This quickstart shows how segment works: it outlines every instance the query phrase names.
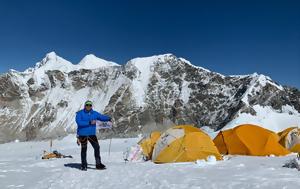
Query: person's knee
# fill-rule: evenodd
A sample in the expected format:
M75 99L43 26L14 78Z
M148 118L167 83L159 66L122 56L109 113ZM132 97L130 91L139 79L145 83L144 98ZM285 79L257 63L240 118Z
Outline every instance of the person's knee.
M100 148L100 146L98 142L93 142L91 143L94 149L96 149Z
M95 153L100 152L100 148L98 147L94 147L94 151Z

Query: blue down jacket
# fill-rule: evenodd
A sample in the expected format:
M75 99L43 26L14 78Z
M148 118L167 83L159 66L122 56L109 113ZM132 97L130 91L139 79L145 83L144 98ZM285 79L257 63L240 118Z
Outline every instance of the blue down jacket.
M110 121L111 119L109 116L103 115L98 112L93 110L87 111L84 109L79 111L78 111L76 115L76 122L78 127L77 130L77 135L82 136L96 135L96 126L95 124L91 125L90 122L90 121L95 120L106 121Z

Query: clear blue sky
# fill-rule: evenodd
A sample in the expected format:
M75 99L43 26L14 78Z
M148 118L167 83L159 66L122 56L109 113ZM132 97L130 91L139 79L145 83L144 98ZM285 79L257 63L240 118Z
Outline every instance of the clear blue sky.
M116 1L112 0L102 1L74 0L70 1L56 0L51 1L41 0L0 0L0 74L11 68L21 71L41 60L47 52L54 51L61 56L77 64L84 55L92 53L99 57L123 64L132 58L140 56L148 56L156 54L171 53L189 60L194 64L226 75L233 74L247 74L255 72L261 73L269 76L280 84L284 84L300 88L300 1L295 0L243 1L222 0L218 1L211 0L203 1L184 1L178 2L174 1L142 0L130 1L122 0Z

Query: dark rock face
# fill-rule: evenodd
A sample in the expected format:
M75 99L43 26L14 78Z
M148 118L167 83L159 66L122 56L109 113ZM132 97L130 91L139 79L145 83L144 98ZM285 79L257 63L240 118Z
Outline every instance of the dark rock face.
M65 82L65 77L64 73L60 72L62 71L56 70L54 71L47 71L46 73L49 79L51 84L51 88L53 88L57 86L57 84L61 84L60 85L59 87L63 87Z
M131 105L132 99L128 91L121 94L117 93L112 98L108 106L107 112L117 120L129 117L131 122L124 120L118 124L122 125L121 133L138 131L136 125L146 125L150 123L163 127L166 123L179 124L194 124L199 127L206 125L216 130L223 128L228 122L237 117L239 113L248 113L256 116L256 111L252 108L255 105L270 106L275 110L279 110L285 105L289 105L292 107L300 101L291 101L289 95L285 89L282 89L265 76L256 74L242 77L227 77L195 67L174 56L169 56L164 59L158 61L151 67L152 75L148 84L144 107L135 107ZM124 74L132 80L138 77L137 69L125 70ZM124 97L119 103L115 103L117 98L125 94L128 97L125 101ZM183 94L188 90L190 93L187 99L182 98ZM297 89L290 93L294 93L293 99L299 99L299 94L295 94ZM246 95L247 100L244 100ZM115 107L113 112L112 107Z
M86 87L88 82L89 76L91 74L91 70L81 70L79 71L73 71L68 74L69 76L72 80L72 87L73 85L75 89L78 90L83 88Z
M19 87L18 83L14 82L15 76L9 73L5 74L0 77L0 92L1 90L0 96L0 100L3 101L11 101L22 98L22 93L24 92L20 86Z
M297 111L300 112L300 91L296 88L289 87L285 87L285 92L288 94L284 97L286 97L288 102L290 103L288 104L292 104ZM283 96L282 98L284 98Z
M46 125L49 125L56 117L56 109L51 104L47 103L44 106L44 108L39 110L40 111L36 113L38 114L32 118L29 123L30 127L26 127L25 131L26 135L26 139L29 140L35 139L41 128L42 128Z
M281 112L283 106L288 105L300 112L300 91L295 88L279 86L266 76L254 74L245 76L224 76L192 65L186 61L173 55L166 55L153 60L146 73L143 69L148 65L137 65L144 62L129 61L125 66L107 67L92 70L80 69L66 73L59 70L50 70L45 72L42 80L38 82L33 73L10 72L0 76L0 134L0 143L17 138L27 140L61 136L76 131L76 124L74 120L76 111L82 108L82 103L87 99L92 99L95 103L97 110L112 116L115 124L113 131L103 131L102 136L111 136L128 137L154 130L163 130L175 124L194 124L199 127L208 126L215 130L221 129L229 122L234 119L241 113L248 113L256 115L253 105L271 106L276 111Z

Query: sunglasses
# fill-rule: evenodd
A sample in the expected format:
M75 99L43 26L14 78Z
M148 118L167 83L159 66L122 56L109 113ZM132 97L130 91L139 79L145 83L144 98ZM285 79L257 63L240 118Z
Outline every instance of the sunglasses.
M86 106L93 107L91 106L93 105L89 104L84 105Z

